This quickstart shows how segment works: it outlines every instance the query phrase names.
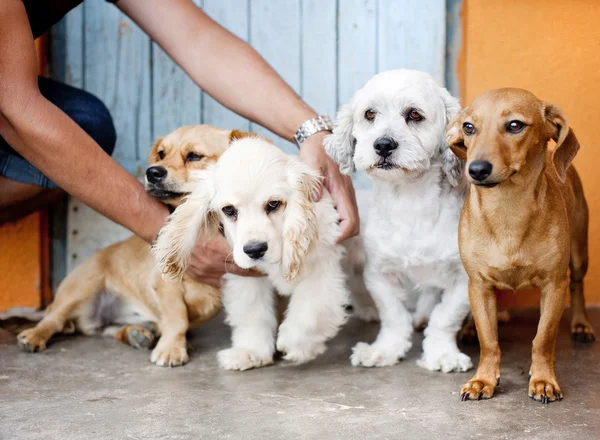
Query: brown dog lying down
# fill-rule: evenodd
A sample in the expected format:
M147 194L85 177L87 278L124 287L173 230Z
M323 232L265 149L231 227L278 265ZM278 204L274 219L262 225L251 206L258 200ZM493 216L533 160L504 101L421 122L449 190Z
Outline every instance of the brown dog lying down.
M163 280L150 251L150 245L138 237L133 237L99 251L69 274L59 286L53 303L48 308L45 317L34 328L23 331L18 336L19 345L28 352L45 350L48 339L57 332L78 330L85 334L93 334L104 327L117 339L139 349L153 347L156 336L161 337L151 355L151 361L161 366L178 366L187 362L186 332L188 328L197 326L217 314L221 307L221 296L218 289L184 277L182 282L174 283ZM192 171L204 169L224 152L232 139L244 136L241 132L224 130L209 126L190 126L181 128L158 140L152 148L149 159L150 166L146 173L146 189L153 196L167 204L177 207L194 185Z
M540 322L533 344L528 395L533 399L544 403L562 399L562 394L554 372L556 335L569 285L568 268L571 272L570 282L572 314L571 331L583 340L594 341L594 333L585 313L583 283L588 263L587 247L588 211L580 180L571 163L580 147L561 110L554 105L540 101L532 93L519 89L497 89L482 94L455 117L448 127L448 143L459 158L466 159L470 185L459 223L459 240L461 257L469 277L469 296L481 348L480 362L474 377L461 388L461 400L491 398L500 379L500 354L495 289L520 290L539 288L541 292ZM554 152L548 152L547 143L552 138L557 144Z

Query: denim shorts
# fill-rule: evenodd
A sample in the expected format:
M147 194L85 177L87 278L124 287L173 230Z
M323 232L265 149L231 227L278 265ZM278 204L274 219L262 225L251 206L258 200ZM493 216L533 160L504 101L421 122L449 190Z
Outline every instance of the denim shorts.
M87 134L91 136L102 149L110 155L114 149L116 141L115 127L109 111L102 101L90 93L44 77L39 77L38 82L41 94L65 113L84 130ZM0 176L19 182L32 184L47 188L59 188L50 179L28 162L7 144L8 143L0 136Z

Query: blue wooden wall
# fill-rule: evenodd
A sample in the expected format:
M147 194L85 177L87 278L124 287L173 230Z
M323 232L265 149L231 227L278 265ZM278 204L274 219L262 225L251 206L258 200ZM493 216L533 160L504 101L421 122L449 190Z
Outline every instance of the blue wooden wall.
M454 67L458 50L460 0L195 0L211 17L254 47L314 109L333 117L340 104L347 102L355 91L377 72L404 67L427 71L457 94ZM206 95L129 19L105 1L89 0L66 16L53 35L53 60L55 76L98 95L112 111L119 139L114 156L131 173L142 176L147 164L147 155L154 139L182 125L201 123L260 132L269 136L290 154L296 150L294 146L231 112ZM69 232L67 266L71 267L120 234L110 234L79 202L71 200L68 223ZM365 178L358 176L354 182L360 189L369 186Z
M440 83L445 83L447 67L447 7L445 0L195 0L209 15L255 48L317 112L333 115L340 104L345 102L376 72L403 67L414 68L430 72ZM148 151L154 139L184 124L206 123L228 128L249 129L273 136L265 130L230 112L201 91L170 58L131 21L116 8L102 1L87 1L65 17L64 74L68 83L88 90L103 99L113 114L119 136L115 158L133 173L139 174L146 164ZM278 138L277 143L291 153L295 147ZM449 10L456 1L448 0Z

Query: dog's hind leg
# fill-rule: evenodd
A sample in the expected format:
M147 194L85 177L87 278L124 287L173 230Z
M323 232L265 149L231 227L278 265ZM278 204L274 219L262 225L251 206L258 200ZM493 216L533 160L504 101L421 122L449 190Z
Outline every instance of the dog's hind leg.
M102 334L105 336L112 336L117 340L134 348L139 349L151 349L155 344L158 334L158 327L153 323L150 322L142 325L134 324L129 324L118 327L116 326L107 327Z
M583 281L588 269L587 221L581 231L571 232L570 268L571 321L571 334L573 340L581 342L591 342L595 341L595 335L586 313L585 304Z
M97 259L93 257L68 275L59 287L54 302L48 307L45 317L33 328L21 332L18 336L18 345L27 352L35 352L45 350L48 341L54 334L71 328L73 320L79 325L82 321L90 322L97 294L104 288L104 277L97 266ZM90 333L90 327L82 330Z

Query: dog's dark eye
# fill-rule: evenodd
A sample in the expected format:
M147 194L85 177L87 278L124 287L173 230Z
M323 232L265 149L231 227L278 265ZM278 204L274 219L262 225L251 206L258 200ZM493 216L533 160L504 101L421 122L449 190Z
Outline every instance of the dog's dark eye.
M237 218L237 210L234 206L230 205L229 205L222 207L222 212L228 217L235 219Z
M199 155L193 152L189 152L186 157L186 162L191 161L199 161L205 157L203 155Z
M525 126L525 124L520 121L516 120L514 120L509 122L506 128L508 132L513 133L518 133L522 131Z
M165 157L165 152L162 150L158 152L158 156L160 160L163 160Z
M277 211L280 207L282 204L282 202L278 200L274 200L267 203L265 209L267 213L271 213Z
M463 124L463 132L468 135L470 135L474 134L476 130L473 124L467 122Z
M377 112L372 109L368 109L365 113L365 118L370 121L374 120L376 116Z
M420 121L424 118L423 117L416 109L412 109L408 112L407 116L409 120L414 121Z

